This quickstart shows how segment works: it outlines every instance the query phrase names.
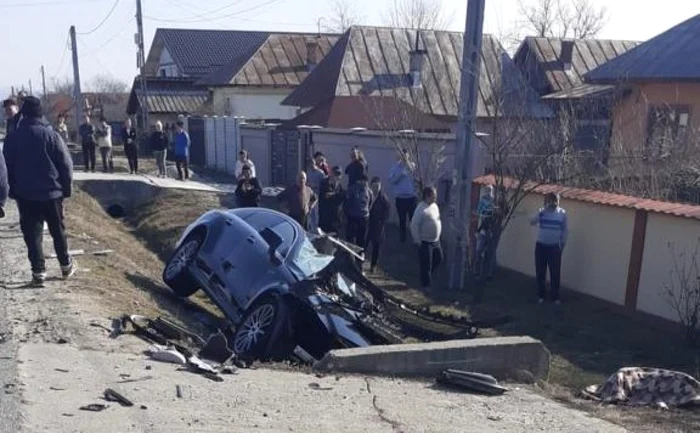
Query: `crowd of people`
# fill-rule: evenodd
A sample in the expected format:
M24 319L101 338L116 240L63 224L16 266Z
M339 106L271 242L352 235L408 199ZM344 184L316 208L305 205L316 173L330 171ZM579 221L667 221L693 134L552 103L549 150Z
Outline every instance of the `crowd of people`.
M4 147L0 155L0 218L4 217L4 207L8 197L16 200L20 215L20 224L32 269L33 284L42 286L46 278L46 266L42 249L43 228L46 223L52 237L63 277L68 278L75 273L76 266L68 251L64 222L64 200L71 196L73 165L66 143L67 131L64 118L60 118L55 128L45 122L41 100L21 94L17 101L11 98L2 102L7 123ZM376 270L386 238L386 226L393 208L378 176L369 177L369 165L359 148L352 148L350 163L344 168L330 165L322 152L315 153L307 171L299 172L296 183L279 194L278 200L283 210L308 231L319 231L339 235L344 231L345 239L369 253L370 273ZM417 247L421 283L424 290L431 290L435 273L443 261L441 242L442 226L436 191L432 186L417 191L414 162L404 149L388 172L389 186L399 223L399 241L405 244L409 235ZM561 260L568 233L567 213L559 205L558 194L546 194L544 206L530 221L540 228L534 254L539 304L548 299L559 304ZM494 188L487 186L475 212L477 219L477 239L473 264L474 273L479 277L493 278L496 267L496 253L501 230ZM112 129L104 117L95 126L88 115L79 130L86 170L95 172L97 148L101 153L103 172L114 171ZM236 199L239 207L257 207L261 204L262 187L256 175L255 165L246 150L240 150L235 171L237 180ZM178 121L172 146L179 178L184 181L189 178L189 151L191 143L182 121ZM149 139L161 178L167 176L165 163L170 141L158 121ZM120 133L131 174L138 174L138 137L128 118ZM547 270L551 281L549 295L546 290Z

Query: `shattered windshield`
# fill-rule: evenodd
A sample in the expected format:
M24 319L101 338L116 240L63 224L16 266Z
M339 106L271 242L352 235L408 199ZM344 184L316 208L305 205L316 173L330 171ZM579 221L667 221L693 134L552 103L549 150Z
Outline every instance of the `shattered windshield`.
M307 278L316 274L325 268L334 260L333 256L326 255L319 253L311 242L308 237L304 237L298 253L292 263L293 267L297 269L302 275L302 277Z

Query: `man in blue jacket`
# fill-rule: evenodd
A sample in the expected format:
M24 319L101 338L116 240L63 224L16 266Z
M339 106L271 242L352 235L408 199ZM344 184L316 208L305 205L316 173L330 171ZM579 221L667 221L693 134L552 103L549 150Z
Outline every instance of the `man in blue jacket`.
M184 122L179 119L176 123L176 135L174 141L174 153L178 175L180 180L185 180L189 179L189 171L188 167L189 159L189 149L191 144L189 135L184 129ZM184 170L184 176L183 173L183 168Z
M6 138L4 153L7 170L9 189L9 196L17 201L20 217L20 223L33 273L33 285L43 288L46 277L46 268L42 246L44 222L46 222L52 237L63 277L68 278L75 274L75 265L68 252L68 246L65 234L63 201L71 196L73 168L71 156L66 145L58 134L47 124L42 121L43 113L40 99L30 96L25 99L21 113L23 119L18 129Z
M389 176L392 192L395 198L395 202L400 230L400 239L401 243L405 243L407 238L407 221L411 221L414 212L417 206L417 201L416 188L412 171L414 167L407 149L402 149L398 161L394 164L390 170Z

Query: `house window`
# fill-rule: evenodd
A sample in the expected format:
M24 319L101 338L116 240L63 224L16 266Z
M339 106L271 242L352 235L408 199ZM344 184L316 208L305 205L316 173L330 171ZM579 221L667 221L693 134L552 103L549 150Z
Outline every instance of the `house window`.
M657 106L653 106L649 109L648 126L648 131L645 156L650 157L665 157L669 156L673 148L685 145L690 117L690 107L681 105L661 105Z

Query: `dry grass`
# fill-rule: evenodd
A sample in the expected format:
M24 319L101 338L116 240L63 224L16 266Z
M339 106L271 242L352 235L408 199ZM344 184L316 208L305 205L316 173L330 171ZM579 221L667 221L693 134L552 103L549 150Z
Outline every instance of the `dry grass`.
M161 284L161 274L164 263L143 242L138 239L120 221L110 218L96 201L84 192L77 190L74 196L67 204L67 226L71 249L83 249L87 252L106 249L114 251L106 257L86 255L77 258L80 268L84 271L79 274L80 283L79 288L94 297L109 315L116 316L123 314L141 314L151 317L167 315L179 322L201 330L192 313L193 308L175 297Z

